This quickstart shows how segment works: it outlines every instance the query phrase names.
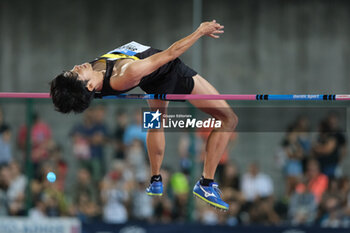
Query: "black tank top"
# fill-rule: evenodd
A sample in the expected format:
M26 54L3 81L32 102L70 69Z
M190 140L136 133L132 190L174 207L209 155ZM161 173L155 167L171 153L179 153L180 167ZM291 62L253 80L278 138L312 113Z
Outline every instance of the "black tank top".
M92 64L96 62L106 62L106 71L104 76L103 85L101 91L95 93L95 98L101 98L104 96L121 94L129 91L140 85L146 85L157 80L158 79L162 78L161 75L156 74L161 74L170 70L170 63L164 65L157 70L150 74L142 78L139 84L126 90L118 91L113 89L110 84L110 80L113 70L115 64L117 60L124 59L129 59L136 60L143 59L161 51L162 50L155 49L148 46L142 45L134 41L129 43L111 51L95 59L94 61L90 62Z

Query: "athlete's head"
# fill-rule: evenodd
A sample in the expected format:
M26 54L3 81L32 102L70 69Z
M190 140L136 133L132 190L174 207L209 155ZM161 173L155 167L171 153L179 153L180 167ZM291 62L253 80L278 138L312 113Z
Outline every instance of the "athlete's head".
M50 94L56 110L63 113L67 113L71 112L80 113L89 107L94 95L94 90L91 84L90 79L94 76L94 72L89 64L85 64L76 66L70 71L66 71L58 75L50 84Z

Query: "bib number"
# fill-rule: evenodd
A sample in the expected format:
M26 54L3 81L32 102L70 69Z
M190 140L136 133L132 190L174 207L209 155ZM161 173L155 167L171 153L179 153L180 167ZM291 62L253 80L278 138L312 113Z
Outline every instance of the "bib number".
M138 43L134 41L133 41L129 43L119 47L107 53L120 53L131 56L134 56L135 54L143 52L150 48L149 46L146 46Z

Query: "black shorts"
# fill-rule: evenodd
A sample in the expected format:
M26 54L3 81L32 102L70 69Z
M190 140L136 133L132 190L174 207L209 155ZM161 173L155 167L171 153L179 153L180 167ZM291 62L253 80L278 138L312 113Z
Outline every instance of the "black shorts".
M164 65L154 72L147 76L143 77L138 86L144 91L149 94L191 94L194 86L194 82L193 78L197 73L192 69L185 64L178 58ZM155 49L151 48L145 52L137 55L141 59L145 58L153 54L162 51Z

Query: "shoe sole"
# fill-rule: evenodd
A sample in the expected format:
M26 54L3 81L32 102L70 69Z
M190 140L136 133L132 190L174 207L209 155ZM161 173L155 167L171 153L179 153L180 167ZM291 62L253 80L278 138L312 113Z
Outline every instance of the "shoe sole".
M152 196L162 196L163 194L162 193L156 194L158 193L146 193L147 195Z
M223 206L210 201L206 199L200 195L194 192L193 193L196 198L198 198L211 206L216 208L217 209L221 210L226 212L228 209L228 208Z

